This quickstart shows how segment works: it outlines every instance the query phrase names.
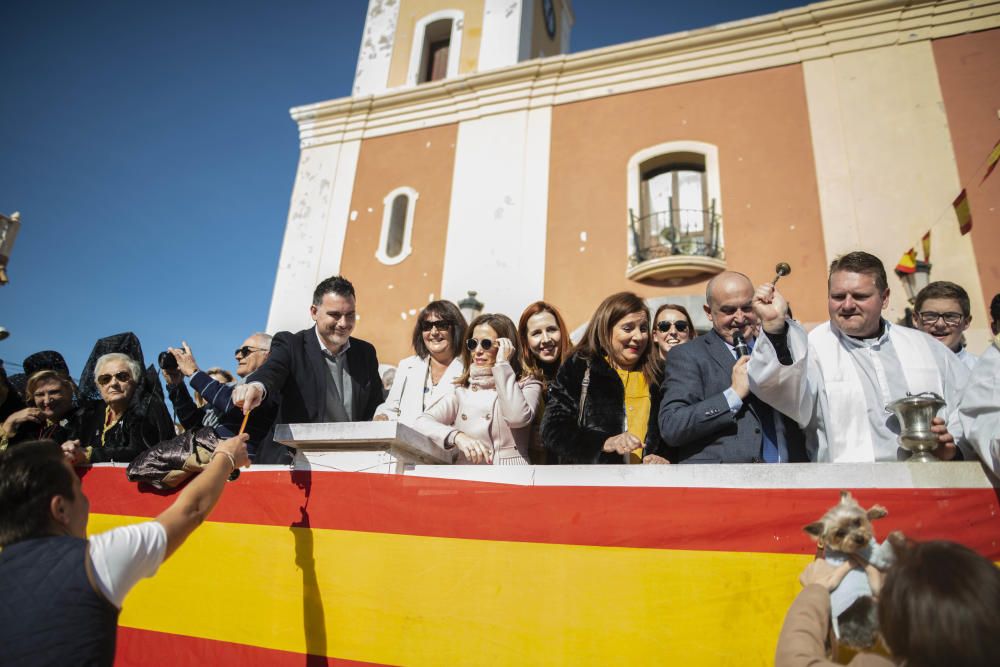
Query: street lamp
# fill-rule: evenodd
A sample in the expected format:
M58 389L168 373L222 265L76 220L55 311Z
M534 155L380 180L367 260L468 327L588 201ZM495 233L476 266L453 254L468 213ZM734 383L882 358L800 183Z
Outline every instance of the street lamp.
M469 290L467 293L467 297L461 300L457 304L467 323L470 323L482 313L485 304L476 299L477 291Z
M915 260L915 269L911 272L906 273L898 271L896 272L900 279L907 294L908 301L913 304L918 293L929 284L932 265L926 261Z

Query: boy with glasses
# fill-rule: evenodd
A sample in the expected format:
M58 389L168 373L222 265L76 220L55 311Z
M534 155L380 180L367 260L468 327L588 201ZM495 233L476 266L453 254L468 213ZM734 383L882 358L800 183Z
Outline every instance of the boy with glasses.
M971 370L976 364L977 357L965 349L964 334L971 323L969 295L961 286L949 281L936 281L925 286L916 296L912 318L913 326L940 341L955 353L965 366Z

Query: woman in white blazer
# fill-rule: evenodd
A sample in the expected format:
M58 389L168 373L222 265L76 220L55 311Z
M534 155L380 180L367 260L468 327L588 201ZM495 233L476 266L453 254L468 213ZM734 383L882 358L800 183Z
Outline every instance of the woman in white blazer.
M499 314L485 314L478 317L469 325L465 349L462 354L463 372L456 382L457 389L431 407L416 420L415 427L445 449L457 449L456 463L504 465L527 465L532 422L541 400L542 386L541 381L523 372L516 328L511 319Z
M401 360L398 365L394 381L386 400L375 411L374 420L398 421L411 426L417 416L455 390L454 381L462 374L462 364L460 354L466 321L457 306L449 301L440 300L429 303L420 313L413 329L412 344L416 354Z

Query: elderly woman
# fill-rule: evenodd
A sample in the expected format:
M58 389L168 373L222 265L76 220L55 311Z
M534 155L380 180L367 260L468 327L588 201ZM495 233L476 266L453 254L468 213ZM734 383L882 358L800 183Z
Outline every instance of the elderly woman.
M460 355L465 322L460 310L450 301L439 300L429 303L421 312L415 323L412 335L412 345L416 354L399 361L391 388L385 400L375 411L374 420L397 420L410 426L421 413L455 390L454 380L463 372Z
M692 339L697 336L691 317L683 305L667 303L659 306L654 316L654 325L652 333L654 347L653 351L658 363L662 367L666 359L669 350Z
M643 300L633 293L621 292L606 298L594 313L580 342L560 368L553 383L549 385L548 400L542 426L542 437L545 448L565 463L667 463L665 459L653 453L659 445L656 411L651 407L659 404L660 371L650 346L649 312Z
M32 374L28 379L26 389L26 407L11 414L3 423L0 438L0 449L23 442L34 440L52 440L59 443L78 437L79 427L79 415L74 412L74 397L76 388L72 380L66 375L58 371L45 369Z
M560 365L567 356L571 345L569 333L561 315L555 307L543 301L536 301L528 306L521 315L518 326L518 334L521 351L521 360L525 370L543 383L543 400L536 414L532 429L531 443L529 449L532 463L538 464L555 463L554 457L549 457L541 442L541 421L544 414L544 392L548 384L553 381Z
M128 463L142 451L176 435L174 427L162 399L141 389L142 369L138 362L122 353L109 353L98 358L95 364L94 377L102 400L90 404L84 412L80 442L66 443L63 448L73 457L75 463L119 462Z
M457 463L505 465L523 465L529 463L528 451L532 421L541 399L542 385L538 380L523 373L516 329L509 317L498 314L485 314L476 318L468 327L466 344L462 354L463 373L455 382L457 386L453 393L443 398L416 419L415 426L444 448L458 450Z

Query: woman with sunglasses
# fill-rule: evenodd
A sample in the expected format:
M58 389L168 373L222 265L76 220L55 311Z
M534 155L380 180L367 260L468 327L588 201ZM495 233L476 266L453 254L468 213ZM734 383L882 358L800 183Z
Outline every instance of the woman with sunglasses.
M457 306L450 301L440 300L429 303L421 312L415 324L412 334L412 345L416 354L401 360L398 364L393 384L385 401L377 408L373 420L397 420L410 426L421 413L455 390L454 380L463 372L460 355L465 323L464 318Z
M462 352L463 373L455 382L457 386L453 394L446 396L417 418L415 426L443 448L457 450L456 464L529 465L528 450L533 419L541 399L542 385L539 380L523 372L516 326L507 316L499 314L484 314L476 318L467 328L466 345Z
M532 426L532 435L529 449L532 463L544 464L549 463L547 453L541 442L541 420L544 413L544 393L548 384L553 381L560 365L567 356L571 346L570 337L562 316L555 307L543 301L536 301L528 306L521 315L518 326L518 333L521 350L521 360L525 371L543 383L543 399Z
M557 373L555 381L549 385L548 400L542 424L542 435L545 448L563 463L667 463L666 459L650 452L659 448L657 412L653 407L659 405L660 369L651 350L648 309L642 299L630 292L621 292L606 298L595 311L581 340Z
M652 334L654 345L654 354L661 369L671 348L687 342L697 336L690 315L684 306L677 304L662 304L657 309L654 318L654 328Z
M95 363L94 377L102 400L94 402L85 409L82 422L80 441L70 441L63 445L64 450L71 455L75 464L106 462L129 463L142 451L176 435L173 423L162 400L155 394L141 390L142 370L140 364L125 354L111 353L101 356Z

